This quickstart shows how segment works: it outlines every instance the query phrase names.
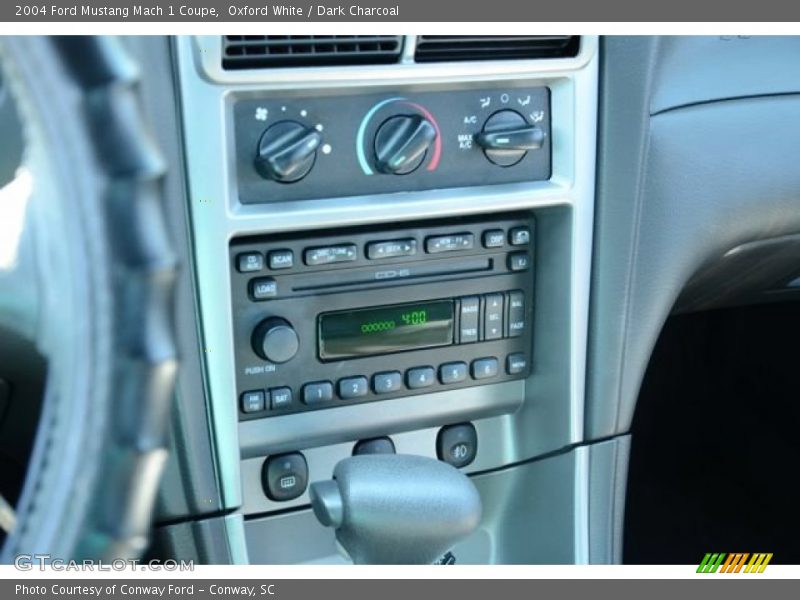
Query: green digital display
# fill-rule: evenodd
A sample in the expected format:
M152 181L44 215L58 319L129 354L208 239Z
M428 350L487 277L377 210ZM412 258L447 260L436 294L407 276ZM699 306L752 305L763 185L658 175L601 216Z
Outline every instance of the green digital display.
M393 305L321 314L319 322L319 351L321 360L331 360L391 353L414 349L448 345L452 343L454 326L453 300L439 300L429 302Z

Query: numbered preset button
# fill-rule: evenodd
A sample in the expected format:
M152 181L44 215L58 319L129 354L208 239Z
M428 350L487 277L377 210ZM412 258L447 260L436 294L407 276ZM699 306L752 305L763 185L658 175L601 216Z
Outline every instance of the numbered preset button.
M303 403L309 406L313 406L331 401L333 398L333 387L331 382L327 381L304 384L303 390Z
M406 374L407 388L414 389L426 388L434 384L436 375L434 368L429 366L423 367L416 367L408 370Z
M362 376L356 376L340 379L337 384L339 397L346 400L364 397L368 392L368 381L366 377Z

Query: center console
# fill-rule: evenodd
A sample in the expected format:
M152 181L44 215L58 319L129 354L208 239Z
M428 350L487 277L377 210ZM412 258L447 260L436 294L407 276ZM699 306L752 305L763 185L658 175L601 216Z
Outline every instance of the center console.
M337 461L355 453L398 452L439 458L472 475L486 506L486 525L458 552L463 562L580 562L587 557L586 455L581 448L593 200L597 81L597 39L583 36L575 57L428 65L406 56L395 65L226 70L219 36L181 37L176 48L182 98L196 278L212 429L224 504L233 512L251 563L337 561L330 531L316 525L309 509L308 483L330 478ZM513 502L533 492L539 503L524 508L525 519L546 524L543 545L514 552ZM275 542L290 531L295 542L290 550Z
M315 233L313 238L294 235L237 239L231 246L231 282L240 420L256 419L467 387L527 378L533 345L531 331L534 272L534 221L522 214L514 219L482 218L408 224L403 227L335 230Z

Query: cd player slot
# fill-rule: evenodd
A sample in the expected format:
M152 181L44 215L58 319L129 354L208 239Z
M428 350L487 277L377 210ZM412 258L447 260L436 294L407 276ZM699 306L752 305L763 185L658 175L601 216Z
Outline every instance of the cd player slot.
M489 272L493 270L493 258L474 258L461 260L450 260L437 264L424 263L400 264L351 272L339 270L326 273L316 273L311 277L305 278L291 287L294 292L304 292L320 290L328 290L366 284L387 283L394 281L404 281L422 279L430 277L455 276L483 272ZM312 280L313 284L304 283Z

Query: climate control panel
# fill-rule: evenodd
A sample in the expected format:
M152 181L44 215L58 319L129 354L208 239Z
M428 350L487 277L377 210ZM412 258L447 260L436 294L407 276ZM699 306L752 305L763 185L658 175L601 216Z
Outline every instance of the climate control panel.
M238 197L242 203L261 203L545 180L551 175L550 93L546 87L414 92L317 96L312 98L250 97L236 101L233 109L236 152L236 178Z
M531 371L535 225L531 216L513 215L499 218L466 218L401 227L365 228L314 233L314 238L291 234L237 239L230 245L231 288L234 316L237 398L241 419L260 418L525 378Z

